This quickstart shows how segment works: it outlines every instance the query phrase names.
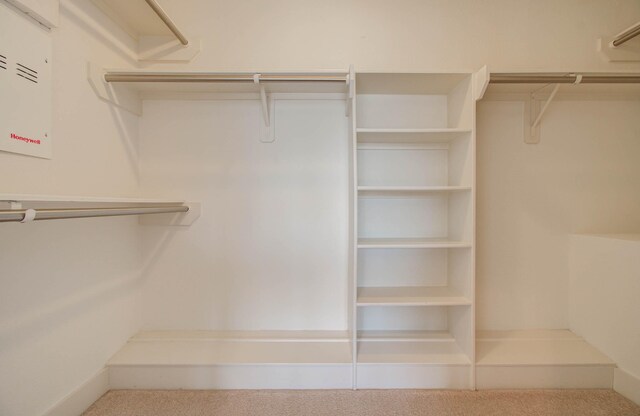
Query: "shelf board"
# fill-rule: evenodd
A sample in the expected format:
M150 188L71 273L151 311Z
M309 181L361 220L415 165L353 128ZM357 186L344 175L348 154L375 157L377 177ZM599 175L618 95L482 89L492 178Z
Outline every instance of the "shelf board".
M244 335L239 331L220 332L198 331L170 331L162 334L154 331L136 335L108 361L108 366L195 366L236 365L272 365L281 364L294 365L317 364L351 364L351 349L349 340L345 337L336 342L335 333L313 334L308 331L301 331L297 334L292 331L276 331L273 338L268 338L268 331L250 331Z
M490 331L478 332L477 343L477 366L567 366L586 365L613 366L614 362L581 338L567 330L534 330L530 331Z
M471 305L471 300L449 287L444 286L442 287L358 287L357 306L448 306Z
M358 133L373 134L400 134L398 135L407 134L449 134L470 133L472 129L456 128L357 128L356 131Z
M435 143L446 142L463 137L468 136L472 131L471 129L457 128L357 128L356 130L358 143Z
M340 78L346 78L346 73L338 72L288 73L271 74L263 73L263 75L296 76L314 75L332 77L337 79L333 82L321 82L289 81L265 82L258 84L252 82L228 80L211 82L208 78L212 76L228 76L251 80L256 73L247 72L228 74L215 72L193 71L154 71L142 69L127 70L113 69L105 69L104 76L113 76L144 79L144 81L112 81L111 84L120 86L139 93L142 98L189 97L196 93L199 97L206 93L223 94L242 94L246 98L253 98L258 99L260 95L260 87L264 86L266 93L306 93L310 94L321 93L332 93L344 98L343 94L347 93L347 83ZM199 78L194 81L193 77Z
M358 344L358 351L357 360L359 364L412 364L435 365L470 365L470 360L457 345L453 339L443 342L398 342L388 341L378 342L360 341Z
M442 248L471 248L471 243L460 241L451 240L443 238L360 238L358 241L358 248Z
M358 186L358 195L364 197L390 197L413 196L426 194L470 191L472 188L468 186Z
M148 5L143 1L119 0L92 0L92 2L102 10L107 15L124 29L128 34L137 39L139 36L150 35L173 35L168 27Z
M92 196L78 196L56 195L30 194L0 194L0 202L15 201L29 203L27 202L50 203L57 203L86 204L104 203L107 204L183 204L183 200L160 199L140 198L114 197Z
M449 342L453 340L452 335L446 331L433 331L411 330L359 330L357 335L359 341L374 342L387 342L391 341L398 342Z
M220 331L197 330L195 331L144 331L140 332L130 339L133 341L158 341L184 340L234 341L259 342L347 342L349 339L349 331L343 331L284 330L276 331L272 330L260 331L240 331L236 330Z

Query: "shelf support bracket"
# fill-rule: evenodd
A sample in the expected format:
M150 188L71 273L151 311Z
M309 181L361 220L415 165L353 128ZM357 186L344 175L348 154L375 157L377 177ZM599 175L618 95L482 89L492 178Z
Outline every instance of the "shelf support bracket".
M261 136L260 141L266 143L272 143L275 139L274 101L272 96L267 94L264 85L260 84L260 80L261 74L254 74L253 78L255 84L259 86L260 99L264 124L261 130Z
M125 85L111 85L105 81L105 71L97 65L90 62L87 65L87 78L89 83L97 96L102 100L122 109L130 112L138 116L142 116L142 102L139 96L136 92L129 90Z
M269 109L266 91L264 86L260 84L260 74L254 74L254 83L259 85L260 91L260 99L262 108L262 112L265 126L269 127L270 125Z
M555 84L551 93L542 107L538 112L540 102L535 98L534 93L531 93L528 102L525 103L525 126L528 127L524 133L525 143L530 144L538 144L540 141L540 135L539 126L543 116L556 95L560 87L560 84ZM578 75L576 83L580 83L582 77ZM533 118L534 122L530 122Z
M347 77L347 95L345 116L348 117L351 115L352 106L355 93L355 73L354 66L350 64L349 71Z

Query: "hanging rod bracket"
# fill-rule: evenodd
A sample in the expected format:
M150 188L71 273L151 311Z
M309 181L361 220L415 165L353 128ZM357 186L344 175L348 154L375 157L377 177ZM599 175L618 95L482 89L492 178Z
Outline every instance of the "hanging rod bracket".
M524 133L525 143L530 144L538 144L540 141L540 130L539 126L542 119L549 106L555 97L560 87L560 84L555 84L553 89L549 96L540 109L541 102L536 98L534 93L530 93L529 100L525 104L525 131ZM581 81L581 77L577 78Z
M264 121L265 126L269 127L270 123L269 110L267 96L264 85L260 84L260 80L261 74L254 74L254 83L259 85L260 91L260 98L262 109L262 113Z
M347 88L346 99L346 109L345 114L348 118L352 112L353 101L355 94L355 71L354 66L352 63L349 68L349 71L346 77L346 84Z
M275 141L275 126L274 101L271 94L267 94L264 84L260 82L262 75L260 74L253 74L253 82L259 86L260 101L262 110L263 122L264 122L260 133L260 141L264 143L271 143Z
M640 21L634 25L612 37L603 37L598 40L597 49L605 59L611 62L626 62L640 61L640 45L637 41L633 42L628 42L640 35Z
M138 93L129 89L125 86L109 83L106 78L106 71L94 63L88 62L87 67L87 78L90 85L97 96L104 101L112 104L117 107L125 110L139 116L142 115L142 101Z
M197 202L185 202L184 205L188 207L188 211L177 213L171 213L148 215L141 215L137 218L140 225L151 226L188 226L194 223L201 215L201 209L202 211L201 203Z

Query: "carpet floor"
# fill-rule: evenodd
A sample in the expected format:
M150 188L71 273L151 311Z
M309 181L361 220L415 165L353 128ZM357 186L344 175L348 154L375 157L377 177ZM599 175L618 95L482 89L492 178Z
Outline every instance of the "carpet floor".
M487 416L496 415L577 416L606 415L640 416L640 407L612 390L507 390L481 391L408 390L322 390L300 391L265 390L220 391L158 390L112 390L95 402L83 415L88 416L209 416L214 415L237 416L343 416L411 416L416 415Z

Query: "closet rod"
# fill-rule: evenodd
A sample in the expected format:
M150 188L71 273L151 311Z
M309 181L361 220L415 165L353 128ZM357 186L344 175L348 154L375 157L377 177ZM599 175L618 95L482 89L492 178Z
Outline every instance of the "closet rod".
M106 82L180 82L219 83L239 82L254 83L256 78L254 74L217 74L195 73L174 73L170 74L156 73L142 73L138 74L129 72L125 73L112 72L106 73L104 77ZM346 83L347 79L347 74L284 74L260 74L259 79L260 82L341 82Z
M615 37L611 43L615 47L619 46L634 38L640 34L640 22L635 25L620 34Z
M188 40L177 27L171 19L162 8L155 0L145 0L148 5L156 14L163 22L176 37L182 45L187 46L189 42Z
M130 207L89 208L72 208L50 209L30 209L8 210L0 210L0 222L25 222L43 220L102 217L119 216L171 213L183 213L189 211L189 207L181 205L179 206L172 206L150 207L146 206Z
M589 73L585 74L547 73L492 73L490 76L490 83L497 84L514 84L518 83L527 84L534 84L538 83L545 84L573 84L578 83L583 84L587 83L591 84L598 83L611 83L615 84L624 83L640 83L640 74L601 74Z

